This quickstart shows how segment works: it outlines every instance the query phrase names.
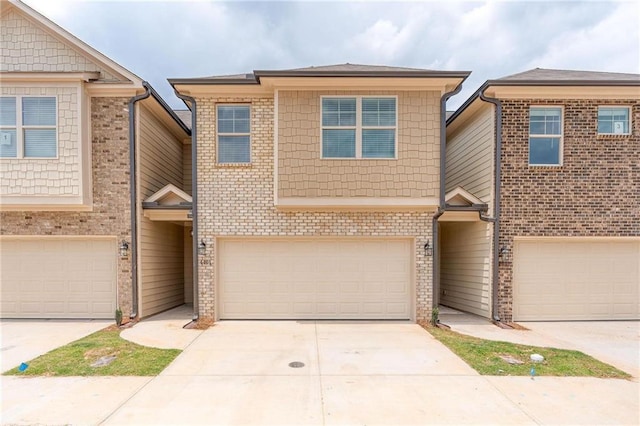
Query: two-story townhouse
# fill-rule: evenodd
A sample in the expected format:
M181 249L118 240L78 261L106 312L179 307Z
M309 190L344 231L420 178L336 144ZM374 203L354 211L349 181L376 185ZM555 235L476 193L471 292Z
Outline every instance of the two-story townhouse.
M640 313L640 75L601 72L535 69L486 82L447 120L446 173L446 190L461 188L488 207L484 220L442 223L443 246L439 300L443 304L507 322L514 320L564 320L639 319ZM468 197L463 204L468 208L473 202Z
M189 301L190 294L185 291L185 263L190 264L191 250L189 243L190 142L189 131L151 87L135 75L75 37L20 1L2 0L0 6L0 311L2 318L112 318L119 307L126 317L146 316Z
M194 200L194 237L199 248L197 282L198 313L201 319L429 319L433 305L433 218L441 206L441 146L444 142L444 102L470 73L345 64L297 69L260 71L240 75L168 80L195 113L194 130L197 148Z

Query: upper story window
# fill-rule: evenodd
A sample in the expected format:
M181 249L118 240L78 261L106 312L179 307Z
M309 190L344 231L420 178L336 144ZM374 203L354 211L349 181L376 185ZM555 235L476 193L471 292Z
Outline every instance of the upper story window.
M614 107L602 106L598 108L598 134L619 134L626 135L630 134L630 107Z
M529 135L529 165L561 165L562 123L562 107L531 107L530 112Z
M250 163L250 109L249 105L218 105L217 110L217 163Z
M40 97L19 96L15 97L0 97L0 158L55 158L57 154L57 103L55 97Z
M354 97L322 97L322 158L377 158L392 159L396 157L397 114L395 97L369 97L358 96Z

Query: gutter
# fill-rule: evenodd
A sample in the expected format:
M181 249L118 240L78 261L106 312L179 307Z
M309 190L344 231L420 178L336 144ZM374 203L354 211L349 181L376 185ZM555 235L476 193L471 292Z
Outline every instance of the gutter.
M132 296L132 310L129 317L133 321L138 315L138 263L137 242L138 238L137 231L137 173L136 130L136 125L135 104L139 101L148 98L152 92L151 86L145 81L141 82L145 89L144 93L135 96L130 99L128 104L129 120L129 139L130 183L130 198L131 220L131 238Z
M495 166L494 189L494 208L493 217L488 217L480 213L480 219L493 224L492 265L492 316L493 320L499 322L500 318L498 314L499 258L499 243L501 202L501 159L502 131L502 105L499 99L484 96L485 85L483 88L479 93L479 97L482 101L494 104L496 108L495 117L496 144L494 162Z
M197 104L195 98L181 94L174 86L174 92L177 97L185 102L191 111L192 120L190 133L192 145L191 147L192 163L192 208L192 250L193 254L192 259L193 291L193 311L192 322L199 320L199 295L198 291L199 271L198 267L199 261L198 256L199 236L198 232L197 195L197 141Z
M439 296L440 286L439 274L440 264L439 241L439 227L438 220L444 213L447 207L445 201L445 177L446 143L446 103L448 99L457 94L462 90L462 81L454 90L443 94L440 101L440 178L439 207L432 219L432 228L433 252L432 281L433 285L432 304L433 309L438 308L437 300Z

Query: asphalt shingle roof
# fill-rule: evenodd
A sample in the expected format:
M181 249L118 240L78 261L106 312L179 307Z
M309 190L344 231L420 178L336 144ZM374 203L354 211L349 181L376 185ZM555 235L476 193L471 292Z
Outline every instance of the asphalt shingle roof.
M586 71L551 69L536 68L534 69L511 75L500 78L494 81L508 82L512 82L516 85L518 81L538 81L542 82L547 81L601 81L605 82L618 81L631 81L636 80L640 81L640 74L621 73Z

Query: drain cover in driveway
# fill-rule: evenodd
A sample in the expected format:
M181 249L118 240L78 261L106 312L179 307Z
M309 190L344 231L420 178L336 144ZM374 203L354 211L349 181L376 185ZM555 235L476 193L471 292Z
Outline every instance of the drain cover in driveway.
M296 361L289 363L289 367L294 368L300 368L305 366L306 365L302 362Z

